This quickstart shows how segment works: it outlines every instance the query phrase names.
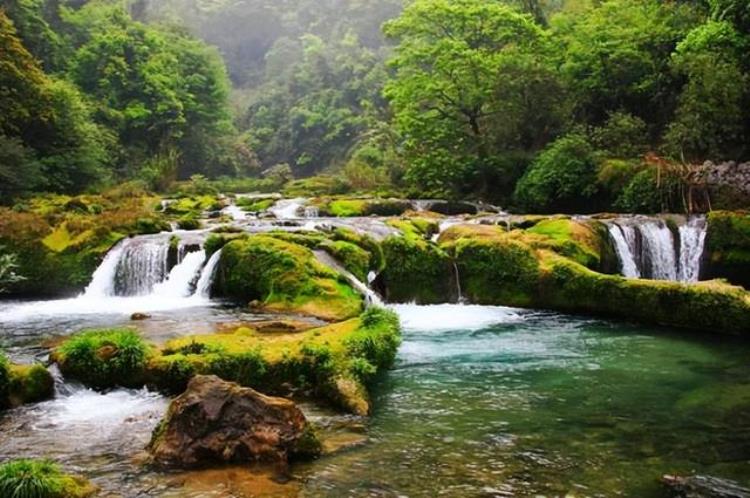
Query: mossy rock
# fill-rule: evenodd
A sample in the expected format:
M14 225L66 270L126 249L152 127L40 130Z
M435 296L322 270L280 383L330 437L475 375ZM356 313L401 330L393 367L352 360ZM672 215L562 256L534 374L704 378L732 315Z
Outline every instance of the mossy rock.
M599 270L602 260L602 253L609 245L607 236L593 228L594 224L602 224L594 221L586 223L564 218L548 219L537 223L532 227L526 230L526 234L538 235L546 238L538 241L529 241L532 245L548 248L589 268Z
M10 370L10 384L9 395L10 405L15 406L42 401L53 397L54 393L54 380L50 372L43 365L37 364L32 365L11 365Z
M735 284L743 286L750 290L750 213L741 212L715 211L708 214L708 226L706 239L707 265L705 272L708 278L724 278Z
M385 264L385 260L383 250L379 242L370 236L365 234L361 234L349 229L340 227L335 229L329 236L333 241L345 241L356 245L368 253L370 257L368 268L377 272L383 271Z
M197 230L201 228L202 224L198 216L192 215L187 215L182 217L177 221L177 225L179 229L184 230Z
M388 216L399 216L403 214L412 207L409 201L397 199L361 198L321 198L319 199L314 199L311 204L319 209L319 213L324 216L343 217Z
M366 281L370 267L371 255L366 251L353 243L345 241L333 241L327 240L320 244L320 248L324 250L342 264L345 269L351 273L361 281Z
M594 272L570 260L547 252L540 281L540 293L537 305L561 311L587 313L639 321L639 322L691 329L707 332L746 335L750 330L750 295L744 289L716 281L711 281L688 285L676 282L631 279Z
M381 243L386 264L382 274L382 279L385 290L386 297L389 302L416 302L422 304L438 303L451 301L457 299L453 264L451 258L443 249L421 238L402 236L390 236Z
M254 198L238 198L235 202L237 206L241 207L244 211L252 213L256 213L260 212L265 211L274 205L277 199L271 198L264 198L260 199Z
M265 309L271 311L304 313L328 320L341 320L358 315L362 308L362 298L343 278L317 261L312 251L306 247L266 235L256 235L234 240L224 245L215 287L221 295L243 302L256 301Z
M181 392L191 377L198 374L213 374L227 380L271 394L286 394L290 388L322 398L336 406L352 413L367 414L370 408L367 387L377 374L393 364L400 341L400 330L398 318L393 312L378 308L370 308L359 317L318 328L288 333L266 334L243 326L232 333L225 333L185 337L169 341L158 355L149 360L148 373L149 382L171 393Z
M152 353L152 349L135 331L128 329L88 330L72 337L59 346L52 354L53 361L57 362L64 376L78 380L88 386L98 389L107 389L115 386L136 387L143 385L146 365Z
M489 239L478 239L464 238L457 241L451 248L455 257L464 295L472 302L484 304L495 304L499 302L511 306L530 306L534 303L539 276L539 264L533 248L508 236Z
M86 498L94 495L97 491L96 487L81 477L65 474L58 465L46 460L12 460L0 465L0 496L11 498L31 497L36 498Z

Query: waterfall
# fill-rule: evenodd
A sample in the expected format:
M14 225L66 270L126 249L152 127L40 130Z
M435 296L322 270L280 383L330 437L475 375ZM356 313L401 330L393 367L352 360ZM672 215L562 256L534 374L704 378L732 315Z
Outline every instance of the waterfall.
M707 231L707 224L705 218L699 217L692 217L686 224L679 227L680 243L679 280L686 282L697 282L700 275L700 265L704 250Z
M639 218L617 220L609 224L609 233L621 264L622 274L629 278L646 278L686 282L697 282L700 274L700 264L704 249L706 234L706 220L702 217L694 217L678 227L679 239L664 220L656 218Z
M199 298L206 299L210 298L210 293L217 267L220 260L222 250L220 249L212 254L202 271L196 286L194 297Z
M635 245L629 243L629 237L626 236L626 230L631 231L634 235L634 229L631 227L624 227L614 223L609 225L608 229L615 246L615 248L621 263L621 270L623 275L628 278L639 278L641 275L635 260L634 253L631 249ZM634 236L631 240L635 241Z
M299 217L299 213L305 201L303 198L296 198L294 199L288 199L277 201L275 205L267 210L278 219L293 219Z
M111 296L115 295L115 277L119 261L124 250L124 246L127 241L123 241L109 251L100 265L93 274L92 280L86 288L83 295L90 298L95 297Z
M464 297L463 297L460 279L460 275L457 263L453 261L454 274L456 282L457 296L458 303L464 303L465 301Z
M201 250L188 253L181 260L171 271L166 280L155 285L152 294L156 296L167 297L187 297L193 294L193 285L199 277L201 268L205 260L205 251Z
M134 238L128 240L120 257L116 269L114 286L116 295L125 296L149 295L154 286L164 280L168 275L168 260L169 244L167 240L160 239L156 240L152 239Z
M304 217L307 218L318 218L319 216L319 208L316 206L309 206L304 208Z

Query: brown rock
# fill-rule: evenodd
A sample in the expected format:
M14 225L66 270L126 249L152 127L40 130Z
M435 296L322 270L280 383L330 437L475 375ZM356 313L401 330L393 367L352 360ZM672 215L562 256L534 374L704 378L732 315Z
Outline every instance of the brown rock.
M145 314L147 313L142 313L136 312L131 315L130 319L133 321L139 321L146 320L151 318L151 315Z
M290 457L310 457L319 455L321 446L303 414L293 402L282 398L266 396L254 390L224 381L215 376L196 376L190 382L186 391L172 402L165 417L155 432L149 447L155 463L189 467L208 462L246 462L261 461L273 463L286 463Z

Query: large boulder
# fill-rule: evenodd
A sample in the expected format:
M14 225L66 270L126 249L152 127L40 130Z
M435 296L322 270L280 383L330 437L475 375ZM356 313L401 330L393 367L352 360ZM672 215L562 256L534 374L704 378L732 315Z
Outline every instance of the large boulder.
M252 389L241 387L237 384L223 381L219 377L198 375L191 380L186 391L171 403L167 413L154 434L149 447L155 463L185 467L189 467L212 462L250 462L259 461L284 464L292 457L314 457L320 453L320 444L300 409L291 401L281 398L266 396Z

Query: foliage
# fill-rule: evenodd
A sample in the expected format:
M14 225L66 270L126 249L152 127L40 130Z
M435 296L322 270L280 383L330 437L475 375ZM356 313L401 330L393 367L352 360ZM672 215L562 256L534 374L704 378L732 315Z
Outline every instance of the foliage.
M586 138L579 134L570 134L555 141L543 151L517 185L515 195L517 201L524 207L534 212L569 211L589 212L597 209L592 201L597 193L597 171L592 149Z
M107 388L115 386L135 387L142 384L144 370L151 351L149 347L137 333L128 329L113 329L109 330L92 330L75 335L56 350L55 357L63 374L79 380L92 387L99 388Z
M63 474L59 466L47 460L21 460L10 460L0 466L0 495L9 498L81 498L93 494L93 488L82 480Z
M6 252L4 247L0 246L0 294L8 291L8 287L11 285L24 280L24 276L17 274L18 265L17 260L17 256L14 254Z

